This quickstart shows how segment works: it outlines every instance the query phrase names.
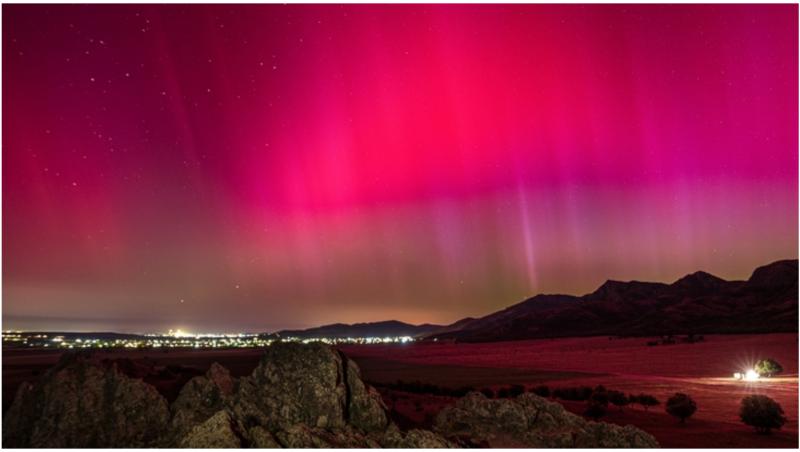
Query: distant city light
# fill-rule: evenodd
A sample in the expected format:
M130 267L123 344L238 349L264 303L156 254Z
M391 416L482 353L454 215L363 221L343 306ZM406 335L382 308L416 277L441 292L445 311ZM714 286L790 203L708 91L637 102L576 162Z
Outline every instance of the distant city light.
M735 380L747 381L748 382L759 381L760 377L759 373L753 369L749 369L743 372L737 372L732 375Z
M138 335L129 335L130 337L110 337L87 334L72 334L67 336L61 335L50 338L46 335L13 331L3 332L3 344L8 346L42 348L51 346L64 349L86 348L128 348L137 349L160 348L248 348L265 347L275 342L295 342L308 343L319 342L332 345L341 344L404 344L415 341L413 337L408 336L386 337L320 337L316 338L280 337L269 335L249 333L215 334L192 334L179 329L174 330L170 329L167 333Z

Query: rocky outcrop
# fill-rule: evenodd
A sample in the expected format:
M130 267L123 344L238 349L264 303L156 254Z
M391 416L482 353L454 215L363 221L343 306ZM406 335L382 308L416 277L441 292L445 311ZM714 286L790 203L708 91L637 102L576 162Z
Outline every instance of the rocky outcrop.
M172 416L172 435L179 439L189 432L195 426L204 422L216 413L225 408L227 400L233 395L235 384L227 369L214 362L205 376L193 377L181 390L177 398L171 406Z
M133 379L121 373L114 362L100 363L85 355L65 355L55 367L47 372L36 385L22 384L12 405L3 419L3 447L151 447L165 446L164 437L170 418L166 401L154 388L138 379Z
M340 353L340 357L343 362L343 367L348 395L347 415L349 423L355 427L368 432L384 431L389 423L386 412L386 407L379 393L374 388L363 383L358 366L344 355Z
M387 448L453 448L458 446L443 437L428 430L413 429L403 433L396 425L392 424L380 439L380 446Z
M236 433L233 426L233 421L227 411L223 410L218 412L205 421L194 427L182 438L178 444L179 447L190 448L240 448L242 445L241 439Z
M581 417L568 412L560 404L548 401L531 393L527 393L515 399L488 399L480 393L474 392L462 398L455 404L442 410L436 418L434 430L442 436L458 439L474 444L482 444L490 447L567 448L611 447L616 448L644 447L649 448L658 447L658 443L651 435L631 426L622 427L609 424L586 421Z
M232 408L243 417L254 417L271 430L287 428L300 423L312 428L335 429L350 425L367 432L384 430L388 424L384 405L378 393L366 387L360 379L357 366L342 354L323 344L282 343L273 345L267 349L259 365L250 376L241 380Z
M279 343L267 348L260 363L250 376L240 379L232 396L226 399L226 404L246 439L256 442L255 434L250 432L255 428L267 430L278 443L286 447L316 447L325 444L343 447L372 447L365 435L382 433L389 425L385 407L379 394L361 381L358 367L341 353L323 344L313 344Z
M278 343L267 348L260 363L249 377L233 378L225 368L215 363L204 375L194 377L185 384L170 407L153 386L123 374L114 362L96 360L83 355L67 356L34 385L24 384L3 420L3 447L160 447L235 448L239 447L436 448L467 446L576 447L652 447L657 445L651 436L634 428L589 422L567 412L559 405L527 393L515 400L490 400L477 393L471 394L441 412L436 421L435 431L419 430L402 431L388 419L385 407L378 393L362 381L358 367L343 354L323 344Z

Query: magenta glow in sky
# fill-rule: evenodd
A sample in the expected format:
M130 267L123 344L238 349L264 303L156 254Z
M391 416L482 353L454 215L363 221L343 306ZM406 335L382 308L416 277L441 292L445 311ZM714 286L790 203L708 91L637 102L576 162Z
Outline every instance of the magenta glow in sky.
M726 278L746 278L755 266L797 255L798 59L797 5L635 6L458 6L160 5L102 6L3 5L3 327L149 331L178 327L196 331L268 330L326 323L395 319L413 322L448 322L493 311L540 292L586 294L607 279L671 281L700 268Z

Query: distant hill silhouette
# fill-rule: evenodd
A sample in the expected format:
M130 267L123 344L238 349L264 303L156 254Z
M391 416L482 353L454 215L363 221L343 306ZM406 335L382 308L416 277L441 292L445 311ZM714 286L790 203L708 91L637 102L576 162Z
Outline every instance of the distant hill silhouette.
M633 281L629 282L607 281L592 293L579 297L564 295L537 295L513 306L477 319L463 319L428 336L429 339L475 342L528 339L533 338L602 335L634 336L672 334L682 334L794 332L798 330L798 260L782 260L756 269L747 281L727 281L704 272L696 272L669 284Z
M412 337L429 334L439 330L444 327L441 325L434 325L428 324L414 325L398 321L391 320L387 321L368 323L344 324L340 323L327 325L303 330L284 330L277 333L280 337L317 338L375 337L397 337L408 336Z

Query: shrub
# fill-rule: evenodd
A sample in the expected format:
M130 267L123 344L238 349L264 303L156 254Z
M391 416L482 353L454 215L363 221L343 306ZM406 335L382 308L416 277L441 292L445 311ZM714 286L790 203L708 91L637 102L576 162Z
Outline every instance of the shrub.
M550 390L548 386L544 385L540 385L531 389L531 392L541 397L545 397L546 398L550 396Z
M601 385L597 385L592 392L588 400L604 404L606 407L609 402L609 395L607 389Z
M605 389L600 385L591 395L588 400L587 408L584 414L596 420L606 414L608 405L608 395Z
M514 398L518 396L523 394L525 391L525 387L522 385L516 384L514 384L509 387L509 393L510 397Z
M786 421L782 407L772 399L763 395L752 395L743 398L741 401L740 411L739 415L743 423L754 427L758 433L765 434L769 434L772 429L780 429Z
M639 404L647 411L649 407L658 405L661 403L654 396L647 394L640 394L635 397L637 403Z
M587 386L583 386L576 389L576 396L578 400L588 400L591 396L593 392L594 392L592 388Z
M629 404L629 400L624 393L616 390L608 391L608 398L609 402L618 407L621 412L623 407Z
M480 390L481 393L488 398L494 398L495 394L493 390L492 389L487 387Z
M453 388L443 387L418 381L406 382L399 380L395 383L385 384L373 384L377 386L380 386L399 391L420 394L430 394L439 396L462 397L471 392L475 391L474 387L469 386L458 388Z
M584 415L593 419L596 421L601 417L605 415L607 411L607 405L597 403L589 402L585 411Z
M469 393L477 390L473 387L469 386L465 386L460 388L447 390L445 387L442 391L447 395L458 398L463 397Z
M754 369L761 377L771 377L782 372L783 370L782 366L778 362L770 358L760 360L755 366Z
M573 401L583 401L588 400L591 395L593 391L591 387L585 386L580 387L560 388L554 390L553 395L557 398L564 400Z
M686 419L693 415L697 408L696 404L692 398L686 394L681 393L677 393L667 400L665 408L669 414L680 419L681 423L684 423Z
M504 387L497 390L497 397L500 398L508 398L509 396L509 389Z

